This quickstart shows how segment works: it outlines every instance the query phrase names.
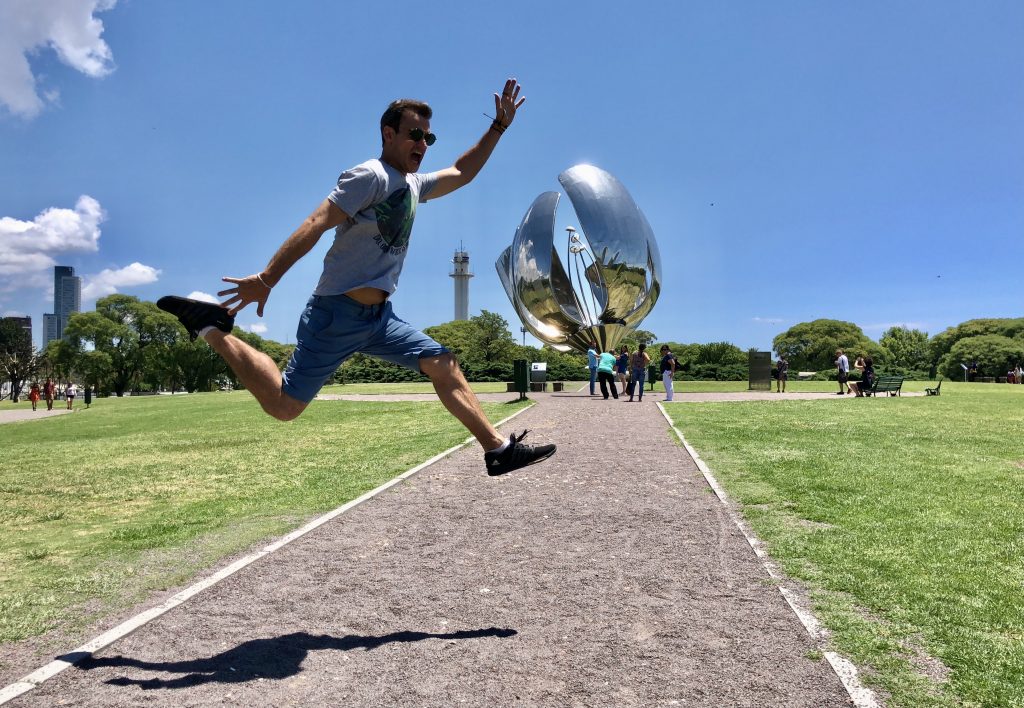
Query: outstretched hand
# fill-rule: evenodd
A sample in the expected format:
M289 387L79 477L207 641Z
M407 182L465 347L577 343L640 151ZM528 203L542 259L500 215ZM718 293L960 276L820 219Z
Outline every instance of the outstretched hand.
M253 302L257 303L257 315L262 318L265 305L271 291L270 287L263 282L260 273L241 278L222 277L223 282L234 283L236 287L226 289L217 293L221 297L228 295L233 296L221 303L221 307L226 307L232 316Z
M503 128L507 128L514 120L517 110L526 101L525 97L519 98L521 87L515 78L509 78L505 83L504 87L501 94L494 94L495 104L495 119Z

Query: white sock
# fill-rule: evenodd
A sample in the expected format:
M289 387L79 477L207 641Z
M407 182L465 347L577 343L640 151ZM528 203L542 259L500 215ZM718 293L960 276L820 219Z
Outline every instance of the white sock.
M213 331L218 328L211 326L206 326L199 331L198 336L205 340L207 334Z
M498 453L499 454L505 450L510 444L510 440L506 438L502 445L488 452Z

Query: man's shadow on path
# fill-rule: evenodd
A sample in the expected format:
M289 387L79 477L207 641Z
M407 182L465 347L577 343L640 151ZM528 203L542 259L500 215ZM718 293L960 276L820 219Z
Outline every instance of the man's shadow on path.
M150 662L122 656L95 657L91 655L69 654L59 658L77 665L78 669L89 670L96 668L123 666L155 671L187 674L175 679L135 679L123 676L108 680L107 684L123 686L136 685L144 689L180 689L211 683L237 683L251 681L258 678L280 680L299 673L303 662L310 651L328 649L346 651L363 648L368 651L389 643L401 642L406 643L431 639L460 640L488 637L508 638L517 634L512 628L493 628L464 630L448 633L433 633L404 631L378 636L349 635L338 637L300 632L269 638L247 641L229 650L210 657L178 662Z

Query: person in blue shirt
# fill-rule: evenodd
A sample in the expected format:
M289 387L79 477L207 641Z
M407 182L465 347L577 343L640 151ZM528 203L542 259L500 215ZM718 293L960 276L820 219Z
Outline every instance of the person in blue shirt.
M599 354L597 342L591 342L590 347L587 352L588 360L588 366L590 374L590 395L596 395L595 385L598 377L598 364Z
M598 364L598 376L600 383L600 387L603 398L607 400L609 397L609 387L612 396L617 400L618 396L615 384L614 375L614 371L616 364L616 357L614 353L612 351L600 353Z

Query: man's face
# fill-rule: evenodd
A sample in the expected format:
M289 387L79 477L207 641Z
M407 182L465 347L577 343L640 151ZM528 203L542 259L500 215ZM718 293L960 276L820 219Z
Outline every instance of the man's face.
M397 132L386 126L383 132L384 142L382 156L386 162L403 173L414 173L418 171L423 160L428 147L425 141L426 134L430 132L430 121L410 110L406 110L403 114L399 128ZM410 131L418 127L422 132L424 137L417 141L410 136Z

